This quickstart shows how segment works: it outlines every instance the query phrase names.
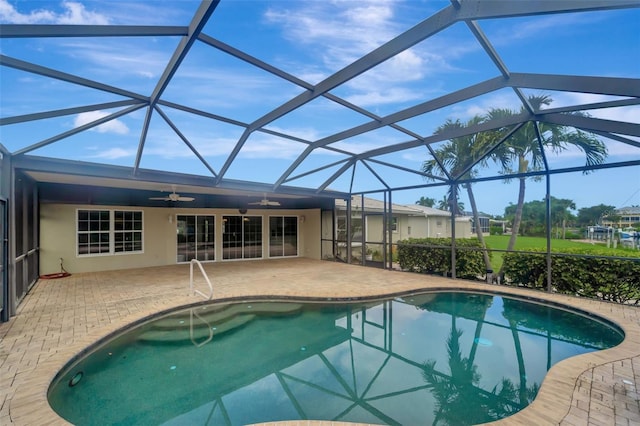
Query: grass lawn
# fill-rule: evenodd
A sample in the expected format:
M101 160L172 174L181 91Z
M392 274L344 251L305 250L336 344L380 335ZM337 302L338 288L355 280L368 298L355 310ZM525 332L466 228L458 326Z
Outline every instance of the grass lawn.
M601 253L602 250L610 250L612 257L618 254L629 255L630 252L635 253L640 257L640 251L620 248L614 249L613 248L607 249L605 244L594 244L569 240L556 239L552 239L551 244L552 250L559 250L571 248L579 248L584 250L588 250L592 249ZM515 250L526 251L532 249L546 249L546 238L542 237L527 237L519 236L516 241ZM510 236L508 235L492 235L484 238L489 248L496 250L506 250ZM492 267L496 273L502 265L502 260L503 252L493 252L492 259Z

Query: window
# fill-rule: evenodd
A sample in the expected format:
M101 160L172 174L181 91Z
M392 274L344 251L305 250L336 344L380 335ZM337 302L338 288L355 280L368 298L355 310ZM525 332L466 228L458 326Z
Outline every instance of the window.
M114 252L118 253L127 252L138 252L142 251L142 211L114 211Z
M143 218L142 211L77 210L77 256L122 253L138 253L143 251Z
M490 231L490 219L487 217L479 217L479 220L482 234L483 233L489 233ZM472 217L471 220L471 231L472 233L476 233L475 221Z
M391 228L392 232L397 232L398 228L398 217L392 217L391 222Z
M106 210L77 210L77 226L78 232L77 236L78 244L78 255L97 254L110 253L110 211Z

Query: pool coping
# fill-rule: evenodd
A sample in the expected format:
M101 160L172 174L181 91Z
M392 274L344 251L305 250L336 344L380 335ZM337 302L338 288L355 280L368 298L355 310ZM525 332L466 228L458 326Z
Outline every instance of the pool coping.
M447 286L438 285L418 287L414 289L356 297L334 297L333 301L354 301L388 297L395 297L423 291L472 291L488 294L511 296L563 306L613 322L626 334L623 342L614 348L579 355L557 362L547 373L536 398L529 406L514 415L491 423L497 425L560 424L569 414L575 389L579 378L584 372L601 365L633 359L639 356L640 340L640 323L625 317L620 306L613 303L562 295L545 293L525 289L456 280L449 281ZM50 383L56 378L60 370L71 361L94 347L120 330L138 322L144 321L150 316L159 315L177 308L199 305L203 302L186 302L182 300L164 303L129 316L122 320L91 332L63 350L54 354L38 365L18 388L10 403L11 419L17 424L40 424L63 425L70 424L60 417L48 404L47 394ZM275 300L312 298L318 301L327 297L298 297L280 294L223 297L212 301L220 303L248 300ZM348 424L354 423L327 421L294 421L261 424L297 425Z

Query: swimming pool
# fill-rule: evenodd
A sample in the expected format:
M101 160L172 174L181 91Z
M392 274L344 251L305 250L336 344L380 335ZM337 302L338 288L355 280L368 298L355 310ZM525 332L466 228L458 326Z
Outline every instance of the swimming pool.
M502 418L521 410L532 401L549 367L570 356L615 346L623 340L623 333L612 324L565 309L509 297L478 293L434 292L358 302L258 301L204 305L172 312L138 325L102 343L61 371L49 388L49 403L62 417L75 424L245 424L278 420L319 419L384 424L431 424L437 419L450 424L472 424Z

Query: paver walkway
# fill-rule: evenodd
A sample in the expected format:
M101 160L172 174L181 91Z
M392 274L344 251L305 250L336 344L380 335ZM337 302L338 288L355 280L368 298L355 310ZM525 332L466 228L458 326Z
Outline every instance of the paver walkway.
M205 264L215 287L214 299L262 295L285 296L310 296L340 298L389 294L425 288L455 288L502 292L552 300L604 316L620 324L626 332L626 340L615 348L568 359L554 366L547 376L535 401L523 411L498 423L511 425L552 424L579 425L640 425L640 406L637 386L640 382L640 308L569 297L429 276L303 259L278 260ZM162 267L96 273L76 274L59 280L41 280L26 297L19 309L18 315L0 326L0 425L66 424L49 407L46 398L47 386L55 374L72 356L102 337L135 320L164 309L194 302L199 299L188 295L188 264ZM310 422L289 422L306 426Z

